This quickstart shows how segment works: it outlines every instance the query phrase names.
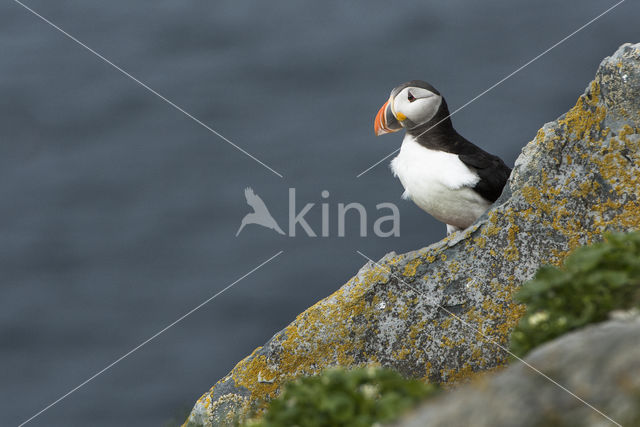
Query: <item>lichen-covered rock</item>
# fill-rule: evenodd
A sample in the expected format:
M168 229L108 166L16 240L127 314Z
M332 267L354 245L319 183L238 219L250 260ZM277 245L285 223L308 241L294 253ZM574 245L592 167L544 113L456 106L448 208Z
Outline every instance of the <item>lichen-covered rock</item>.
M469 228L426 248L400 255L388 254L378 264L368 263L346 284L333 294L302 313L287 327L236 365L231 372L198 400L186 425L221 425L244 413L252 402L276 396L283 382L300 375L313 374L329 366L375 364L394 368L408 376L448 383L506 364L507 354L495 344L506 345L510 332L523 312L511 299L512 293L544 263L559 264L572 249L599 239L605 230L623 231L640 228L640 44L626 44L600 65L594 80L571 110L554 122L546 124L523 150L503 194L490 211Z
M569 426L597 427L615 425L606 418L522 363L516 363L503 372L493 376L483 377L469 385L430 400L400 423L397 427L436 427L443 426L506 427ZM640 426L640 318L636 315L626 319L614 320L588 327L561 337L533 351L525 361L548 375L564 387L575 392L584 400L620 425L629 426Z

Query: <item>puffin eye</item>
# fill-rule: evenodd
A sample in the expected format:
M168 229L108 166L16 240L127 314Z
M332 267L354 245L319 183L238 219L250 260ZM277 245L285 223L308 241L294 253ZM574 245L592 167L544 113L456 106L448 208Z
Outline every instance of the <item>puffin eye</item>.
M416 99L409 91L408 94L408 98L407 98L409 101L410 102L416 101L414 100Z

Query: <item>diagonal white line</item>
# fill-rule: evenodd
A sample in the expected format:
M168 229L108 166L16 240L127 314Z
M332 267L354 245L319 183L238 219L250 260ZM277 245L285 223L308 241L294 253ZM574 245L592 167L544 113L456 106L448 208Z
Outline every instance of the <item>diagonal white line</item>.
M39 411L19 425L19 427L23 426L31 421L52 407L108 370L138 350L145 345L159 336L213 300L221 294L271 261L284 252L281 250L224 288L189 311L156 333L114 361L81 383Z
M147 90L161 99L174 108L182 113L195 122L220 138L273 173L283 179L283 175L278 172L257 158L253 155L230 140L223 135L206 124L188 112L183 108L173 102L135 77L125 70L111 61L52 22L18 0L12 0L16 3L70 39L102 60Z
M465 326L473 331L482 335L489 343L493 344L518 360L529 368L578 400L585 405L616 425L620 427L623 426L590 404L568 389L524 360L513 353L509 350L486 335L480 330L467 322L455 314L438 304L435 305L442 310L459 321ZM424 296L428 296L426 294L420 291L393 273L390 268L382 265L365 255L361 252L356 250L356 252L364 258L376 265L387 270L390 274L415 292Z
M510 78L534 62L590 25L627 0L621 0L604 11L580 27L527 62L473 98L468 101L432 126L417 136L419 137L423 135L441 123L454 115ZM400 148L398 148L360 173L355 177L359 178L366 173L400 150Z
M399 148L390 153L360 173L355 178L359 178L370 170L374 168L381 163L396 153L401 149Z

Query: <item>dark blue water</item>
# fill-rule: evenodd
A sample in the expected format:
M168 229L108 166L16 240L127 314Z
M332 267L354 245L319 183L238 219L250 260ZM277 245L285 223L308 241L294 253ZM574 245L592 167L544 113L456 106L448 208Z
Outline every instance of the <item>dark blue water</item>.
M400 197L402 185L390 175L386 162L358 179L356 175L400 145L401 134L373 137L372 118L395 84L421 78L437 86L455 109L614 3L609 1L467 2L282 2L223 2L27 1L31 7L284 175L279 178L11 1L0 4L0 376L0 425L17 425L197 305L282 249L285 253L34 420L33 426L160 426L193 402L240 360L306 308L347 281L364 262L355 249L376 259L392 249L401 253L442 239L445 227ZM624 42L638 42L638 3L627 2L455 116L454 123L462 134L511 163L541 125L569 109L592 77L600 60ZM242 192L251 185L285 229L288 215L287 188L296 187L299 204L329 202L332 238L289 237L252 225L234 238L242 217L249 211ZM347 222L347 238L336 238L337 203L360 202L369 208L369 231L376 217L375 204L388 201L398 203L401 211L401 237L391 238L359 237L357 221ZM306 218L318 233L321 225L319 205ZM319 196L324 189L331 193L326 201Z

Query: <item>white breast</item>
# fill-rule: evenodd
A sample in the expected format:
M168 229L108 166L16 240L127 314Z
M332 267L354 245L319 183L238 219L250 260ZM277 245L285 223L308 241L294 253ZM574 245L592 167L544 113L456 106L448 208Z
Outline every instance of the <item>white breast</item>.
M440 221L463 229L470 226L491 204L470 188L474 186L480 179L478 175L470 169L454 154L425 148L407 134L404 139L398 156L391 161L391 168L395 176L399 178L405 190L403 197L412 199L417 205Z

